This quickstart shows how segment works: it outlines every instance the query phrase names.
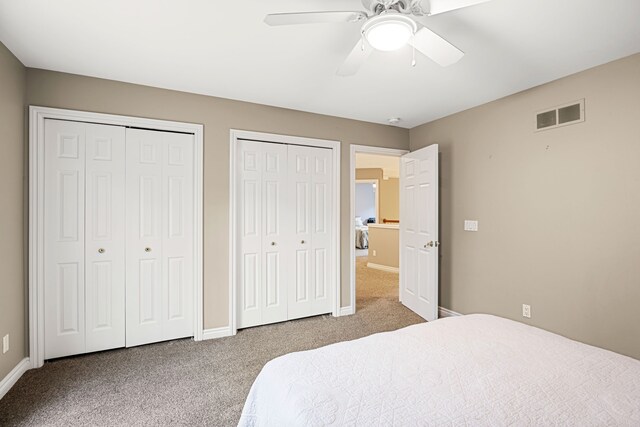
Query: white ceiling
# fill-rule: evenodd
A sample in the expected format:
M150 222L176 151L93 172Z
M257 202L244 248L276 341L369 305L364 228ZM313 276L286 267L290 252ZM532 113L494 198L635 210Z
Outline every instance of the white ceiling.
M399 157L364 153L356 153L356 169L371 168L376 168L383 169L383 176L386 178L399 178L399 171L400 161Z
M402 117L401 126L408 128L640 51L640 0L495 0L472 7L418 20L467 53L461 61L443 69L421 55L415 68L410 68L411 52L409 47L395 53L374 52L355 77L337 77L335 71L359 38L359 24L323 24L283 27L268 27L262 22L266 13L325 10L362 10L361 0L173 0L0 0L0 39L26 66L73 73L382 123L391 117Z

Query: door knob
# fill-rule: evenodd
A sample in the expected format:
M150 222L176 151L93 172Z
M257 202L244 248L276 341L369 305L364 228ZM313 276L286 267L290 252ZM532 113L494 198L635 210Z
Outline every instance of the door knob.
M305 240L301 240L301 244L304 244L305 242Z
M271 245L274 246L276 245L276 242L271 242Z
M428 242L428 243L424 245L424 248L430 247L434 247L434 243L435 242L432 241Z
M100 248L99 247L98 252L102 254L103 252L104 254L105 250L104 248Z
M150 247L146 247L145 250L145 252L151 252L152 249Z

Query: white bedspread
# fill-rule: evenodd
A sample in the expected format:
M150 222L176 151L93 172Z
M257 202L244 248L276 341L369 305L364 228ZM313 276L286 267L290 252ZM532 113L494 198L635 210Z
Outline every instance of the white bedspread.
M245 405L240 422L240 426L323 426L327 425L382 426L462 425L466 426L507 425L640 426L640 361L611 352L576 342L554 334L516 322L488 315L470 315L443 319L353 341L339 343L314 350L289 354L273 360L266 365L253 384Z

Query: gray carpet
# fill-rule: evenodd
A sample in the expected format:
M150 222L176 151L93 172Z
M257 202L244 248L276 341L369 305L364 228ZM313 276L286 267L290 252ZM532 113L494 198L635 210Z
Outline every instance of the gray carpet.
M48 362L40 369L28 371L0 402L0 425L46 425L50 426L89 425L200 425L217 426L236 425L251 384L266 362L278 356L291 352L311 349L340 341L356 339L373 333L401 328L424 320L398 303L397 274L368 269L365 257L357 257L357 311L356 315L337 318L327 315L242 330L236 336L197 343L187 339L66 358Z

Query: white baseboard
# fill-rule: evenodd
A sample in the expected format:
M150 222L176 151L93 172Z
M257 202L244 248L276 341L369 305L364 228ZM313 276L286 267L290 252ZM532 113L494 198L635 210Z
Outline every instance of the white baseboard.
M463 315L459 313L445 308L440 306L439 309L439 313L438 317L441 318L459 316Z
M7 375L7 376L0 381L0 398L1 400L4 396L31 366L30 362L28 357L21 360Z
M387 266L379 264L368 262L366 267L370 268L384 271L388 272L397 273L399 272L399 268L395 267Z
M353 306L347 306L345 307L341 307L340 309L339 316L345 316L352 315L356 312L355 311Z
M228 325L223 327L214 328L210 329L206 329L203 331L202 340L206 340L232 336L231 329Z

